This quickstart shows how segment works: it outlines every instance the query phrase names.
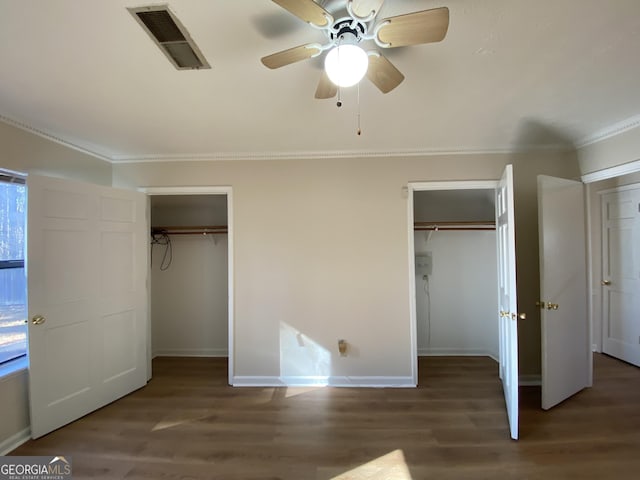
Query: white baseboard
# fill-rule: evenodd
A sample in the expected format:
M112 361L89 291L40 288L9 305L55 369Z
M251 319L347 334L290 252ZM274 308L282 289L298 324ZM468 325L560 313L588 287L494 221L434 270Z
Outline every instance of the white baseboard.
M279 377L267 376L234 376L231 383L235 387L320 387L324 386L341 387L387 388L413 388L417 386L411 377L359 376L333 376L329 377L319 376L283 376Z
M29 426L23 430L13 435L4 441L0 442L0 456L4 456L18 447L27 441L31 438L31 431Z
M527 374L525 375L519 375L519 386L540 386L541 384L541 375L537 374Z
M228 348L209 348L207 349L168 349L158 350L153 353L153 358L158 357L165 357L169 356L180 357L228 357Z
M498 362L497 356L493 353L485 350L477 349L462 349L440 348L418 348L418 356L484 356L489 357Z

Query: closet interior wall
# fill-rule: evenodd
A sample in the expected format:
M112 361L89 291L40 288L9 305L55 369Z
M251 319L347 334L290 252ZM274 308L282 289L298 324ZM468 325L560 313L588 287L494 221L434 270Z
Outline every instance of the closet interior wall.
M498 358L497 279L497 262L495 222L494 189L482 190L420 191L414 192L414 242L416 256L431 253L431 274L416 269L416 302L418 355L478 355Z
M228 245L226 232L227 220L226 195L161 195L150 197L151 207L151 240L152 244L151 291L152 356L228 356Z

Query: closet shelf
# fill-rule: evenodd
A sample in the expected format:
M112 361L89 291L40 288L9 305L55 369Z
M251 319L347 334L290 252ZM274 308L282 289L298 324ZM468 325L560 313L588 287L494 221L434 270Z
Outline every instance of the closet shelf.
M213 226L209 225L201 225L199 226L156 226L151 228L151 234L184 235L196 235L219 234L228 234L228 227L224 225Z
M495 221L470 221L466 222L414 222L414 231L436 231L440 230L444 231L449 230L496 230Z

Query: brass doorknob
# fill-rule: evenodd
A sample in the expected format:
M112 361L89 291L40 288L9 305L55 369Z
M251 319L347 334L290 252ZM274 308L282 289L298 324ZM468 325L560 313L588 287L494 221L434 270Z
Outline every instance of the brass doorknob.
M519 314L513 313L511 316L513 320L518 320L516 319L525 320L526 318L526 313L517 313Z
M609 286L613 283L609 280L602 280L601 283L602 286Z
M536 306L542 309L546 308L548 310L558 310L559 308L559 304L548 302L540 301L536 301Z
M40 315L34 315L36 316L32 317L32 323L35 325L40 325L44 323L45 323L46 320L44 316Z

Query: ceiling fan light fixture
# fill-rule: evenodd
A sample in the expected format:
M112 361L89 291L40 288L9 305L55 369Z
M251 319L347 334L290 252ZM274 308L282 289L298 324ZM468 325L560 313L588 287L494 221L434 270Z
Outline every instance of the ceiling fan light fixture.
M363 78L367 71L368 67L368 55L361 47L354 43L350 42L343 42L329 51L325 58L325 70L330 80L339 87L349 87L355 85Z

